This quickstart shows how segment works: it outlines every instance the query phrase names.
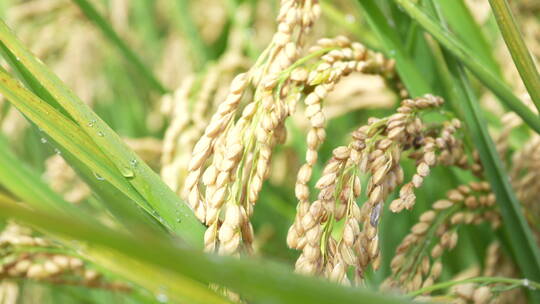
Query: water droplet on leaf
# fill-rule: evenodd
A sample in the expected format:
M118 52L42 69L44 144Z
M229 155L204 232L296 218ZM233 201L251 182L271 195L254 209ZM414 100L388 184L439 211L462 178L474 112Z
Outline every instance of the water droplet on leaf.
M161 303L167 303L169 301L169 297L168 296L165 292L165 288L162 287L158 292L156 295L156 300Z
M134 172L131 168L127 167L121 167L120 169L122 176L126 177L127 178L131 178L135 176Z
M94 171L94 176L95 176L97 180L101 181L105 180L102 176L95 172Z

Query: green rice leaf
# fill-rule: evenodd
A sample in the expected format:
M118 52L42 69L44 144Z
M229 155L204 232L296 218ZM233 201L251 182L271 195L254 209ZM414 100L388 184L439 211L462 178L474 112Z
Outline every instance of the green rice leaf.
M365 13L364 15L381 42L388 57L396 59L396 65L399 75L412 96L416 97L431 92L430 88L405 50L395 29L392 29L388 23L387 19L376 4L374 0L360 0L356 2L362 8Z
M87 17L92 22L98 27L106 38L114 45L115 45L125 58L127 62L133 66L145 79L157 93L163 94L168 91L148 67L144 64L142 59L124 42L112 27L100 13L96 9L92 4L92 3L86 0L73 0Z
M515 19L506 0L489 0L493 12L495 16L500 30L523 82L528 91L531 98L536 107L540 111L540 75L533 59L523 39Z
M445 66L451 75L451 83L447 84L451 86L453 102L462 107L465 121L484 167L486 179L490 182L503 218L503 228L516 262L524 276L531 280L538 281L540 277L540 252L530 228L522 212L521 206L512 188L505 169L495 147L494 143L486 127L486 123L478 101L470 85L463 67L449 52L443 52L445 61L439 63ZM536 291L534 296L538 297Z
M163 269L167 269L166 277L184 276L193 280L206 283L212 282L242 293L249 300L268 303L318 303L325 304L344 303L361 303L398 304L411 302L389 295L380 294L363 288L350 288L317 279L294 274L279 264L248 259L207 255L195 250L177 247L162 239L141 234L136 239L128 235L95 225L83 219L75 219L42 212L33 211L0 200L0 217L11 217L27 223L44 231L87 242L90 247L111 250L115 256L125 255L149 267L151 277L158 277ZM170 299L174 296L175 290L166 290Z
M118 170L123 177L124 181L129 183L144 199L152 209L152 216L162 220L163 225L183 238L192 245L202 246L203 226L195 217L190 208L184 203L177 196L139 156L129 148L115 132L83 102L53 73L38 59L31 54L18 40L4 23L0 21L0 41L15 57L17 62L26 69L40 86L44 90L65 110L80 129L78 136L72 138L81 141L92 147L86 154L98 153L99 149L112 166L106 166L101 169L108 171ZM48 112L29 108L37 118L42 115L46 116L49 112L56 116L60 115L51 107ZM11 82L11 88L4 88L10 90L21 86ZM65 129L75 130L75 128L64 125ZM40 102L34 102L45 108ZM54 128L45 131L52 132Z
M451 33L435 21L432 16L425 13L420 7L408 0L393 0L397 3L409 14L409 16L417 22L428 32L443 46L457 58L488 88L509 108L515 112L534 130L540 134L540 119L522 103L520 99L514 95L508 86L496 76L482 65L481 61L475 53L465 46Z

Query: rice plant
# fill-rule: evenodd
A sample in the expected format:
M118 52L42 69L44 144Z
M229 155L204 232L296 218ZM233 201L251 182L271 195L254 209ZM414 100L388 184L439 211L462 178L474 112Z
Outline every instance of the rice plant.
M536 64L540 56L540 4L534 0L348 0L198 1L176 0L3 0L0 7L0 303L516 303L540 303L540 208L536 206L540 190L540 75Z

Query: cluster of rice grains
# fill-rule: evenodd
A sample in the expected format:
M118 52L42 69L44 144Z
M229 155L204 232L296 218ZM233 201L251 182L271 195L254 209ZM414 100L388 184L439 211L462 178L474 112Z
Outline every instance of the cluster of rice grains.
M499 228L501 221L500 216L495 207L495 197L490 188L489 184L485 182L472 182L449 191L445 199L439 200L432 204L431 209L423 213L420 217L418 223L413 226L410 233L406 236L398 247L391 263L392 276L385 282L385 287L397 288L407 292L430 286L437 280L441 273L442 267L441 257L444 251L453 249L458 241L458 228L465 224L478 224L489 221L494 229Z
M527 303L527 297L521 290L514 287L534 288L526 278L517 282L489 281L472 281L471 279L482 277L499 277L511 278L519 275L516 267L510 259L502 253L501 245L497 242L494 242L487 247L482 270L478 265L474 265L460 272L451 279L455 284L449 288L447 292L439 295L429 295L428 293L415 297L415 301L422 303L444 303L467 304L512 303ZM439 264L434 270L432 271L440 271L442 264Z
M429 174L430 168L438 162L446 164L460 164L467 161L460 143L453 134L459 126L459 121L451 121L435 126L426 127L419 114L426 110L439 107L443 100L430 94L418 99L405 99L395 114L383 119L372 118L368 120L368 124L359 128L352 134L353 140L350 145L336 148L333 153L316 185L319 191L317 199L313 203L309 202L307 183L311 169L309 162L299 171L296 191L299 199L296 218L288 234L288 246L303 251L296 263L296 270L302 273L320 275L345 284L358 284L362 280L365 269L370 263L376 270L380 265L378 237L378 225L385 200L400 185L399 197L390 204L390 209L396 212L413 207L415 199L414 189L420 187L425 177ZM406 152L416 161L417 167L416 173L409 182L404 184L404 174L400 164L401 156ZM365 188L365 200L361 207L356 203L362 194L362 188ZM354 278L349 278L347 274L350 267L354 268Z
M325 118L321 108L322 101L342 77L354 71L388 75L389 80L393 77L392 64L380 55L367 50L361 44L351 43L344 37L319 40L316 45L310 48L305 56L299 59L305 36L320 13L318 3L310 1L283 1L278 18L278 30L269 46L249 71L236 76L231 83L225 101L220 104L193 150L184 187L184 194L199 219L208 226L205 236L205 246L207 250L227 254L248 253L252 251L253 230L249 220L263 183L269 173L269 165L274 147L286 140L285 119L295 111L297 103L302 99L306 105L305 114L311 124L307 139L309 148L306 156L307 166L301 171L310 176L310 168L317 160L317 150L325 137Z
M298 272L324 276L344 284L359 284L369 264L376 270L380 265L378 226L385 200L399 187L399 196L388 206L395 212L412 208L415 201L414 189L419 188L434 165L438 164L471 169L460 139L456 134L460 121L452 120L427 125L421 118L421 113L441 107L443 100L430 94L416 99L404 99L394 115L381 119L373 118L353 133L353 141L347 146L336 148L316 185L318 197L311 203L309 185L314 167L318 160L318 151L326 137L323 101L341 79L353 72L381 75L402 98L407 96L396 76L391 60L343 37L320 39L304 53L303 48L306 34L319 14L317 2L284 0L278 17L278 30L269 46L249 70L233 78L226 94L218 94L218 75L210 71L199 86L201 93L193 94L194 81L188 80L175 94L175 107L184 113L189 110L189 99L206 99L193 104L202 108L193 110L199 117L188 118L184 115L173 115L186 120L173 122L167 133L173 138L182 131L193 130L193 136L183 144L194 147L185 175L178 166L186 156L179 157L171 150L180 145L176 142L165 140L162 175L174 189L184 186L182 193L198 217L207 227L204 243L207 251L233 255L252 252L253 229L249 220L265 179L269 176L269 165L275 146L286 140L285 120L293 114L299 103L304 104L304 114L308 121L305 162L298 172L295 191L298 202L296 219L289 231L287 240L289 247L303 251L295 264ZM400 163L403 154L416 161L416 173L406 183ZM215 113L208 119L209 108L215 108ZM354 278L347 275L352 267L354 271ZM474 171L482 171L477 163ZM446 236L446 243L439 245L450 247ZM489 201L492 206L492 194Z
M458 162L459 166L470 170L480 181L462 185L448 192L445 199L439 200L432 204L431 209L422 214L398 247L391 263L392 274L383 284L383 289L396 289L402 292L410 292L429 287L434 284L441 274L443 267L441 258L444 252L452 249L457 245L459 228L464 225L477 225L488 222L494 231L501 226L501 215L495 203L496 198L484 176L477 152L473 151L473 164ZM509 139L510 131L521 124L521 120L511 113L503 116L504 127L495 138L498 152L503 159L511 159L509 174L514 190L523 207L530 225L536 231L536 213L534 188L537 178L537 163L540 141L538 135L532 135L522 148L509 155ZM511 301L519 303L527 302L524 293L515 286L506 286L501 282L471 283L457 284L440 296L424 295L417 297L417 300L430 302L439 300L455 303L505 303ZM487 277L519 277L519 272L509 257L503 253L499 244L494 242L487 249L482 272L477 264L454 277L452 282L480 276ZM527 287L527 281L523 281L522 287Z
M188 168L189 172L185 182L185 194L197 217L209 227L205 235L205 246L208 251L217 250L222 253L231 254L239 251L242 242L248 251L253 238L253 233L248 218L266 175L272 147L278 142L284 139L283 121L288 111L287 101L281 99L281 94L273 92L282 71L289 67L296 59L303 37L309 29L320 11L318 4L308 1L283 1L278 18L278 30L269 46L249 72L237 75L231 83L228 94L218 108L204 132L194 148ZM240 105L243 98L247 99L249 94L252 100L244 108L239 118L235 119L241 110ZM255 88L254 93L247 90L251 83ZM204 166L210 161L209 167Z
M32 230L26 227L10 222L0 234L0 254L1 258L0 269L0 280L13 279L29 279L54 284L84 286L90 288L96 288L127 292L131 288L122 282L111 282L107 280L97 271L89 267L79 258L61 253L53 253L59 249L56 245L48 239L41 237L32 235Z
M540 208L537 203L538 194L538 190L540 186L540 136L535 134L524 144L522 148L514 153L511 158L512 164L510 175L513 187L517 197L524 208L526 218L533 229L536 232L538 240L539 216Z
M219 61L208 66L202 77L193 75L186 77L179 88L173 94L164 96L162 100L161 112L166 116L170 116L171 120L165 134L161 159L161 175L164 181L181 196L182 190L188 170L188 165L192 150L199 138L203 135L212 115L216 110L220 102L227 97L229 89L227 85L232 79L234 75L240 71L245 71L249 66L250 61L242 54L243 36L240 28L234 27L230 36L227 51L221 57ZM241 11L238 18L245 19Z

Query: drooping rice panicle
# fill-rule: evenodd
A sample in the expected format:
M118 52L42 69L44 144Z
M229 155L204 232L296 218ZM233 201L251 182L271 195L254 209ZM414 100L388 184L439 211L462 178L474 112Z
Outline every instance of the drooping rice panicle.
M495 205L495 197L490 188L489 184L485 182L472 182L449 191L446 199L439 200L432 204L432 209L423 213L419 218L419 222L412 227L410 233L404 237L391 262L392 276L386 281L385 286L398 288L404 291L413 291L423 287L431 286L440 276L443 265L441 259L442 254L446 251L452 250L458 242L458 228L464 224L479 224L483 222L489 222L494 230L501 225L501 219Z
M459 124L458 120L450 122L434 130L440 132L435 138L428 130L418 115L425 109L440 107L443 99L430 95L421 98L404 100L395 114L383 119L374 118L368 119L368 125L359 128L352 133L353 141L349 146L336 148L316 186L319 191L318 199L310 204L305 195L305 201L299 200L295 222L290 228L287 241L291 248L302 250L302 254L297 261L296 268L301 273L322 275L348 285L347 269L352 266L355 270L354 282L359 283L367 266L371 263L376 270L380 265L378 225L385 201L392 192L404 182L403 170L400 165L401 154L408 150L412 150L411 156L417 159L417 173L413 176L412 181L402 186L399 199L391 204L390 208L397 212L405 208L410 209L414 203L414 194L411 190L421 186L423 178L428 175L430 167L436 164L438 160L443 163L461 162L464 156L460 142L452 136ZM360 208L357 204L357 200L361 193L361 177L367 178L366 192L367 198ZM334 226L343 219L343 229L340 236L335 238ZM299 179L303 181L303 173L301 169Z
M13 279L28 279L51 284L83 286L89 288L94 288L110 290L121 292L128 292L132 289L127 285L121 282L113 282L103 277L99 271L87 265L83 260L77 257L59 253L53 253L47 250L58 246L55 242L39 236L34 236L31 229L17 224L11 221L0 234L0 246L2 249L2 259L0 265L0 280Z

